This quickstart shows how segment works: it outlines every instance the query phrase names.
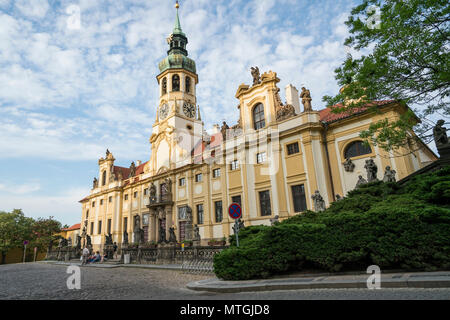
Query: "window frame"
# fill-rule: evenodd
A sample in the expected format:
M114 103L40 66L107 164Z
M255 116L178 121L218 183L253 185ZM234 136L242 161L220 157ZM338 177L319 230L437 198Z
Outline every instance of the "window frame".
M253 107L252 112L253 122L253 126L255 130L259 130L265 128L266 126L264 104L260 103L258 103Z
M203 203L196 205L197 215L197 224L204 224L204 207ZM198 209L201 207L201 210Z
M343 153L344 159L350 159L360 157L367 156L373 153L373 150L371 146L366 146L362 140L356 140L349 142L344 148ZM355 145L355 154L349 155L350 148L354 147Z
M286 152L287 156L290 156L301 153L300 152L300 147L298 141L294 142L293 142L286 145ZM295 151L294 149L292 153L290 147L292 146L296 146Z
M264 190L258 192L259 199L259 203L260 215L262 217L271 216L272 214L271 201L270 190ZM268 196L268 198L264 197L262 197L262 193L263 194ZM269 212L268 214L266 213Z
M291 191L293 207L294 213L299 213L304 212L309 209L308 208L306 197L306 191L305 186L304 184L301 184L297 185L292 185L291 187ZM300 199L300 203L299 206L302 207L302 203L304 206L304 208L300 208L299 212L297 209L299 209L298 208L296 204L296 199ZM297 194L294 193L294 188L296 188L299 187L302 189L302 192L301 192ZM297 197L299 196L304 196L301 198Z
M215 201L214 204L215 222L218 223L222 223L223 221L223 203L220 199L220 201ZM220 220L218 219L220 216ZM221 205L218 205L219 204ZM218 210L219 209L221 210Z
M260 152L262 153L257 153L256 158L257 165L258 164L262 164L266 162L267 160L267 156L266 152Z
M214 169L213 170L213 178L219 178L221 176L221 172L220 168L216 168Z

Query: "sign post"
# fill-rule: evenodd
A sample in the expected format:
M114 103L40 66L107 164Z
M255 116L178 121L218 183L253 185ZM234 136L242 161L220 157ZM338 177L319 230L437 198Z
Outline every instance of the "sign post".
M29 242L30 241L26 240L23 242L24 246L24 252L23 259L23 263L25 263L26 255L26 249L27 245Z
M236 203L232 203L229 207L228 209L229 215L232 219L235 219L235 224L234 228L236 236L236 242L238 248L239 246L239 239L238 235L239 231L239 224L238 220L241 218L242 214L242 210L240 205Z

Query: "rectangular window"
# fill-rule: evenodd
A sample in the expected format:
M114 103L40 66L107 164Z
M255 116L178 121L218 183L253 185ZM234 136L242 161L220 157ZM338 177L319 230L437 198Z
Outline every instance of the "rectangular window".
M202 180L202 174L196 174L195 177L195 182L201 182Z
M107 224L107 234L110 234L111 232L111 226L112 220L110 219L108 219Z
M238 170L239 168L239 164L238 160L233 160L235 161L232 161L230 165L230 169L233 171L234 170Z
M238 196L233 196L232 199L232 203L236 203L240 205L241 207L242 205L241 197L240 195Z
M180 178L179 181L179 186L185 186L186 184L186 179L184 178Z
M148 192L148 191L147 187L145 190L144 188L144 196L146 196Z
M215 202L215 215L216 223L218 223L222 222L223 218L222 201L219 201Z
M94 233L94 222L91 222L90 234L93 235Z
M127 193L124 197L124 200L127 201L128 199L128 195Z
M98 234L101 234L102 227L102 223L101 219L98 223Z
M86 219L88 219L89 215L89 210L86 210Z
M125 217L124 220L123 231L126 231L127 229L127 217Z
M298 186L293 186L291 187L292 191L292 195L294 204L294 210L296 213L299 212L303 212L307 210L306 197L305 192L304 185L296 185Z
M95 207L95 201L92 202L92 207Z
M134 192L134 198L137 198L138 194L138 192Z
M220 177L220 168L216 169L214 169L213 172L213 178L217 178Z
M262 153L258 153L257 156L257 163L260 164L266 162L266 153L264 152Z
M296 143L288 144L287 147L287 151L288 155L290 155L294 154L299 153L299 146L297 142Z
M203 224L204 222L203 217L204 215L203 204L199 204L196 206L197 210L197 218L198 224Z
M110 196L109 199L109 203L113 202L112 201L112 196Z
M100 200L100 205L103 205L103 199Z
M263 191L261 192L259 192L260 204L261 216L270 216L271 214L270 191Z

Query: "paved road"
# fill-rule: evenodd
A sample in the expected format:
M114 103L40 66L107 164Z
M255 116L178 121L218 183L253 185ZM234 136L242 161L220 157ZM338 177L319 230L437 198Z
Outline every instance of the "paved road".
M279 300L344 299L450 299L450 288L440 289L385 289L377 290L355 289L333 289L258 292L252 293L220 294L190 291L184 287L187 283L208 278L207 276L189 275L177 271L163 270L154 270L127 268L104 268L82 267L81 272L81 290L69 290L66 285L67 279L70 275L66 273L67 266L36 263L0 265L0 299L86 299L90 300L103 299L162 299L179 300L183 299L196 300L237 300L251 300L255 299L266 300Z

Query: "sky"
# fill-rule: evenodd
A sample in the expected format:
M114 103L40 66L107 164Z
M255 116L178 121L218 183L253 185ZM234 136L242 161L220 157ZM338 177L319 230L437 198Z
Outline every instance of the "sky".
M98 160L108 148L117 160L114 164L127 167L135 160L149 161L150 155L149 139L158 104L157 65L167 54L168 47L166 39L173 29L176 11L173 0L0 0L0 212L19 208L33 218L53 216L64 224L79 224L81 213L80 200L89 194L93 178L98 175ZM285 87L291 83L299 89L304 85L311 90L313 109L325 109L322 96L336 94L339 90L333 71L343 62L348 50L343 44L349 32L344 23L351 10L360 1L338 0L181 0L179 13L183 31L187 36L189 57L196 61L199 78L197 96L206 130L224 120L233 125L238 119L236 91L241 83L252 84L250 68L257 65L262 73L271 70L278 73L283 101Z

